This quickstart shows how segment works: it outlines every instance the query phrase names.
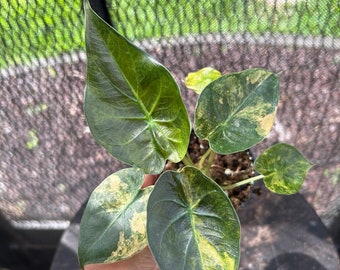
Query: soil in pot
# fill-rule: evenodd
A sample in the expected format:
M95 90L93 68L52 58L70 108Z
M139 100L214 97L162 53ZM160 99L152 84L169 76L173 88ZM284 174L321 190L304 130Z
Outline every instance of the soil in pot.
M227 186L254 176L253 159L252 153L248 150L232 154L224 155L216 154L210 169L210 175L212 179L222 186ZM200 139L192 131L190 139L188 150L190 157L194 164L198 164L201 158L209 148L208 141ZM227 191L228 195L236 210L237 210L252 192L257 194L261 194L260 188L252 189L250 183ZM169 162L166 166L165 170L177 170L185 165L182 163L175 163Z

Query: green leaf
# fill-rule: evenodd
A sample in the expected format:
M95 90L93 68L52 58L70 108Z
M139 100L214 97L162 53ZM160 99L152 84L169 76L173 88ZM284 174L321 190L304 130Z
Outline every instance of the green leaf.
M189 73L185 80L185 83L188 88L193 90L194 91L198 94L202 94L201 93L208 84L220 77L221 77L221 73L217 70L210 67L206 67L195 72Z
M87 62L87 74L84 109L86 118L92 134L97 142L115 157L124 162L143 169L145 173L161 173L167 159L178 163L185 155L189 141L190 127L189 119L177 84L167 69L157 62L147 54L132 44L106 23L86 4L86 40Z
M196 134L202 139L208 140L212 149L216 152L222 154L227 154L246 150L262 140L269 132L274 122L279 96L279 83L277 75L262 69L252 69L240 72L228 74L223 76L209 84L200 95L196 108L194 125Z
M117 172L106 178L93 192L88 202L81 221L80 228L78 251L79 260L82 268L87 264L98 263L106 263L118 261L132 256L141 250L147 245L146 232L146 213L147 201L151 192L152 188L140 189L144 179L144 175L141 170L134 168L128 168Z
M160 268L165 270L182 269L237 269L240 255L240 224L234 209L228 197L216 183L194 167L185 167L181 172L168 171L160 176L149 199L147 211L147 233L149 246Z
M273 192L280 194L293 194L299 191L303 183L308 171L312 166L312 165L295 147L288 144L280 143L269 148L256 159L254 166L255 169L264 176L264 182L267 188Z

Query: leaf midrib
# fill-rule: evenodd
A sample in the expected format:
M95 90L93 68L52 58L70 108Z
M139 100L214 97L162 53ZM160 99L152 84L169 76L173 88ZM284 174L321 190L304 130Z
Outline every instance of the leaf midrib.
M115 87L120 93L138 105L144 115L146 120L149 122L152 120L151 116L151 112L148 111L145 106L138 94L138 89L135 90L123 71L120 64L112 54L107 42L102 33L101 28L98 29L94 23L90 19L90 23L93 29L101 39L101 44L105 47L107 55L110 55L110 59L114 62L116 66L124 80L127 84L129 88L136 100L134 100L128 95L118 87ZM105 77L109 79L103 71L98 62L96 58L93 59L92 60L95 64L99 72ZM93 48L92 44L97 44L92 39L88 39L91 41L86 44L92 52ZM102 19L92 12L91 13L91 17L95 16L96 20L99 20L103 24ZM111 27L110 28L111 30L110 35L114 34L121 36L117 33L112 33L112 31L116 31ZM136 74L135 65L134 64L133 68ZM160 96L158 93L157 102ZM109 80L112 85L114 85L111 80ZM154 109L156 105L156 101L153 107ZM126 39L124 42L128 42ZM99 40L94 40L97 41Z

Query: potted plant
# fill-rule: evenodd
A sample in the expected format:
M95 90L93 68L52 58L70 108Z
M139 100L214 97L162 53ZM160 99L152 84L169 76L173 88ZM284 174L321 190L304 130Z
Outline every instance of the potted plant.
M91 132L96 141L115 157L131 166L110 175L94 190L88 202L81 221L78 254L81 267L103 269L135 269L137 263L140 269L152 269L156 267L163 269L237 269L240 255L240 223L234 207L225 191L249 183L262 179L269 190L281 194L292 194L298 191L311 164L291 145L280 143L271 147L258 156L254 163L257 175L234 184L223 186L217 184L211 177L211 168L217 155L226 155L247 150L264 139L273 125L279 97L278 76L264 69L252 69L224 75L209 67L187 75L186 85L199 94L192 127L180 93L179 88L169 71L149 55L131 43L93 11L88 1L85 1L86 30L87 72L84 106L85 115ZM192 128L195 135L207 144L207 148L197 162L193 161L187 151ZM182 164L175 170L165 169L167 162Z

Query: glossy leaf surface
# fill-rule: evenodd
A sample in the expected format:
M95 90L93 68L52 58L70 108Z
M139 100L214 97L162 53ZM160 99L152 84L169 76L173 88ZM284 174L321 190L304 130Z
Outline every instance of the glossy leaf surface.
M237 269L240 255L240 224L234 209L228 197L217 184L194 167L186 167L180 172L167 171L160 176L149 199L147 214L147 231L149 246L160 268L164 270L183 269Z
M87 264L113 262L127 258L133 255L144 248L147 244L146 233L146 211L147 203L152 187L144 189L140 189L144 179L144 175L141 170L133 168L127 168L111 175L102 182L93 192L89 200L83 215L80 227L80 231L78 253L80 263L82 267Z
M185 80L185 83L188 88L193 90L194 91L198 94L202 94L201 93L208 84L220 77L221 77L221 73L217 70L210 67L207 67L194 72L189 73Z
M184 156L186 152L189 138L190 130L189 118L181 98L179 88L170 73L160 64L143 51L133 45L105 22L86 3L86 40L87 62L87 74L84 109L86 118L92 134L96 141L115 157L124 162L143 169L145 173L160 173L165 165L165 161L169 159L174 162L179 162Z
M279 84L278 77L272 73L262 69L252 69L240 72L228 74L223 76L209 84L203 91L200 96L196 107L194 128L197 135L202 139L208 140L211 148L216 152L222 154L227 154L246 150L262 140L269 132L274 122L279 95Z
M264 182L267 188L273 192L280 194L293 194L299 191L303 183L308 171L312 166L312 165L296 148L288 144L280 143L269 148L257 158L254 165L255 169L264 176Z

